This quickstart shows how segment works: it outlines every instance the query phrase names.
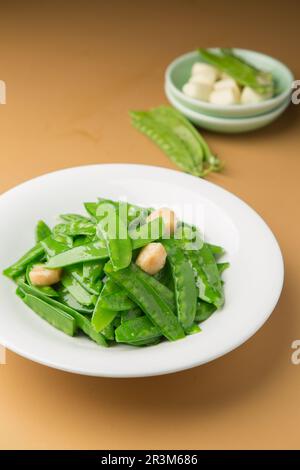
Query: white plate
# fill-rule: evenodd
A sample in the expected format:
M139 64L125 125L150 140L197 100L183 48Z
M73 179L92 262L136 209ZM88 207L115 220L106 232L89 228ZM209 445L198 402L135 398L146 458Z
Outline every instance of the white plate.
M242 344L260 328L272 312L278 300L283 285L283 261L279 247L271 231L256 212L234 195L207 181L178 172L150 166L110 164L78 167L55 172L28 181L0 196L0 250L1 270L9 265L34 244L33 235L36 222L41 218L53 225L60 213L83 211L82 202L95 200L99 196L124 199L147 206L173 206L180 215L184 206L186 220L193 223L192 211L196 215L208 241L225 246L231 266L225 273L226 306L203 324L201 333L190 336L176 342L165 342L151 347L139 348L118 345L110 348L102 348L83 336L71 338L65 335L41 319L23 304L14 293L14 284L2 275L0 285L0 343L15 352L34 361L56 368L71 372L95 376L130 377L158 375L190 368L210 361L227 353Z

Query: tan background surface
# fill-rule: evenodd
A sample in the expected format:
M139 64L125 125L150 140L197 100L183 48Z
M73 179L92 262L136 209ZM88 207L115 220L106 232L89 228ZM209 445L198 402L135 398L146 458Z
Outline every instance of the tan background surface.
M300 366L293 366L290 361L292 340L300 338L299 208L300 140L299 136L300 106L293 106L271 127L248 135L226 136L204 133L210 144L227 163L223 174L211 176L210 180L232 191L252 205L268 222L278 238L285 258L286 280L282 297L270 320L253 338L237 350L214 362L189 371L155 378L116 380L77 376L44 367L7 352L7 365L0 366L0 448L202 448L299 448L299 402ZM297 1L257 1L245 2L184 0L180 1L131 1L98 2L60 2L0 2L0 78L7 82L7 105L0 107L0 193L29 178L60 168L99 162L125 162L148 163L172 168L172 164L155 146L130 127L127 111L132 108L145 108L165 102L162 73L172 58L198 46L236 46L261 50L286 62L300 79L298 27L300 9Z

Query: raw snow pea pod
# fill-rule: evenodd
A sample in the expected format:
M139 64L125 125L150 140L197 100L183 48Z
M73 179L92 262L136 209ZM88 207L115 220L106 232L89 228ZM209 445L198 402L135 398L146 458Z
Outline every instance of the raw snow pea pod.
M167 259L170 265L173 279L177 309L178 318L184 329L189 329L193 323L196 315L197 297L197 289L193 271L182 250L175 240L165 240L163 243L167 251Z
M93 304L94 302L94 296L87 291L72 275L70 272L65 272L61 280L62 284L77 301L81 304L85 306L89 306Z
M64 311L59 308L50 305L46 302L37 297L30 294L25 293L22 288L18 287L17 291L17 295L36 313L42 318L56 328L71 336L75 334L77 328L76 321L73 317Z
M206 302L201 300L199 300L197 304L197 308L196 312L195 321L199 323L204 321L208 319L217 309L215 305Z
M37 224L35 232L35 236L36 240L37 243L51 235L51 230L47 224L44 221L40 220Z
M38 243L31 249L27 252L15 263L11 266L7 268L3 271L3 274L8 277L13 278L18 276L25 272L26 268L29 263L40 261L44 257L45 253L44 249L41 243Z
M66 305L61 303L53 298L48 297L46 296L35 288L24 283L20 282L19 286L25 293L39 298L39 299L43 300L48 304L59 309L64 311L76 320L78 328L79 328L88 336L94 341L98 344L103 346L107 346L105 339L101 334L96 332L92 326L90 320L76 310Z
M50 286L35 286L35 287L46 295L52 297L58 297L59 295L57 291ZM29 285L32 285L30 274L31 269L34 267L35 263L31 263L33 264L29 264L26 269L26 280Z
M132 257L132 245L128 233L127 226L123 219L123 214L110 205L111 209L107 209L108 215L102 219L100 221L97 226L97 234L100 233L102 238L105 240L107 250L114 270L118 270L126 268L130 264ZM97 212L97 217L100 212L98 207ZM105 207L110 206L105 203Z
M151 342L155 342L161 338L162 334L159 328L152 323L146 316L142 316L123 322L115 331L115 337L117 342L125 343L140 346L144 344L148 344Z
M186 255L193 269L198 289L198 294L201 299L213 304L218 308L222 307L224 303L224 294L220 276L215 259L209 247L204 244L199 251L194 251L192 250L186 251Z
M133 269L133 264L122 270L114 271L110 262L105 265L105 272L110 277L118 284L125 289L128 295L144 312L147 316L161 331L164 336L171 341L179 339L185 336L184 332L175 315L169 306L153 288L153 287L140 278Z
M50 258L47 264L47 268L56 268L69 266L73 264L81 263L95 260L108 258L108 253L107 248L103 245L103 241L99 239L99 241L75 247L57 255Z

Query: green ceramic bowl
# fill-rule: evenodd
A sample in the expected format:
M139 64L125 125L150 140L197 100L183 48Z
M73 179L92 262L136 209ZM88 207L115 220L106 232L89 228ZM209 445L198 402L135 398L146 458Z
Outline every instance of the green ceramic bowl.
M290 103L290 97L287 98L280 106L269 112L261 115L241 118L233 118L214 116L194 111L188 108L177 100L177 99L166 86L165 89L166 95L171 104L188 119L199 127L213 131L223 133L239 133L252 131L264 127L268 125L280 116L288 106Z
M280 107L290 96L294 79L292 72L281 62L267 55L258 52L242 49L233 49L237 54L260 69L271 72L274 78L277 91L276 96L256 104L243 105L239 104L233 105L221 106L191 98L187 96L181 91L183 86L188 80L190 76L192 65L196 62L202 61L197 51L191 52L181 56L175 60L168 66L165 76L166 87L172 94L176 98L177 102L183 105L191 111L218 117L227 117L234 118L249 117L267 113ZM210 49L213 51L218 51L218 49Z

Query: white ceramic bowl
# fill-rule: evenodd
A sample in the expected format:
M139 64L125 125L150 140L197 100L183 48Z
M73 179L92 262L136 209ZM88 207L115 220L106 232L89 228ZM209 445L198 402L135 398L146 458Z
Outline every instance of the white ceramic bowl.
M268 125L276 119L283 113L290 103L290 99L289 97L277 108L265 114L246 118L230 118L213 116L191 110L184 105L173 95L171 91L166 84L165 91L166 95L171 104L188 119L199 127L213 131L223 133L240 133L252 131L264 127Z
M190 52L179 57L172 62L168 67L165 74L165 79L166 85L178 102L190 110L218 117L249 117L267 113L283 105L291 94L294 77L288 67L279 61L267 55L258 52L242 49L234 49L235 52L258 68L272 73L279 91L275 97L256 104L242 105L237 104L235 105L221 106L191 98L185 95L182 91L182 87L188 80L190 76L192 65L196 62L202 61L197 51ZM216 51L219 49L210 49Z
M97 376L122 377L150 376L178 371L199 365L212 360L238 347L257 331L272 313L280 294L283 281L283 263L280 249L272 232L256 212L234 195L207 181L176 171L141 165L108 164L77 167L50 173L22 184L0 196L0 215L2 222L0 229L0 269L7 267L25 252L34 242L34 228L37 221L43 219L51 225L56 222L58 214L72 212L84 213L83 202L95 200L100 196L116 199L124 198L134 203L155 207L168 206L175 209L179 217L191 223L196 222L208 241L224 246L227 252L225 257L232 265L224 274L226 303L223 309L217 312L201 325L202 332L174 342L166 341L156 345L140 348L118 345L108 348L101 347L83 335L70 337L57 330L27 308L15 294L15 285L2 275L0 281L0 343L23 356L46 365L71 372Z

